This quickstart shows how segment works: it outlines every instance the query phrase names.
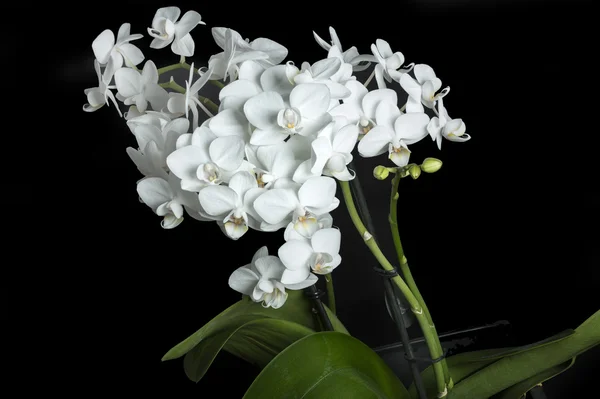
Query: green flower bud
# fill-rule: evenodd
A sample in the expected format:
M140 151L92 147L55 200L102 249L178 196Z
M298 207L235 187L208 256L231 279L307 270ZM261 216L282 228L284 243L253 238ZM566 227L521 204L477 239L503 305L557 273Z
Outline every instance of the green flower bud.
M430 173L434 173L438 171L442 166L442 161L438 159L434 158L426 158L421 165L420 168L423 172Z
M415 180L419 177L421 173L421 169L418 165L414 164L410 166L409 171L410 176Z
M378 166L373 169L373 175L376 179L380 180L384 180L388 177L390 172L389 172L388 168L381 165Z

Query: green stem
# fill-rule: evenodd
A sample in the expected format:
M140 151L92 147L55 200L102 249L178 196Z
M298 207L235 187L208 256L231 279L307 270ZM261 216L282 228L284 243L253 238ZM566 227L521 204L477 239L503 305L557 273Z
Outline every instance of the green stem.
M325 276L326 286L328 302L328 306L333 313L336 314L336 306L334 288L333 281L331 273L326 275Z
M363 238L366 245L383 268L389 272L395 269L382 252L362 221L354 204L348 181L339 181L341 186L345 202L352 221L356 228ZM439 358L442 354L437 345L428 321L418 300L413 294L408 286L400 276L396 275L391 279L398 287L405 297L410 305L412 311L415 315L423 332L430 354L433 359ZM443 367L440 361L433 364L439 398L443 397L447 395L447 389L445 381Z
M394 244L398 258L401 272L411 291L422 306L423 312L428 321L429 327L435 340L435 344L440 354L444 352L443 351L438 334L427 306L418 288L410 270L403 248L400 237L397 218L398 200L399 196L398 191L399 183L402 177L398 172L392 180L392 189L390 199L390 206L389 221ZM441 362L444 373L445 381L450 389L453 385L445 358Z

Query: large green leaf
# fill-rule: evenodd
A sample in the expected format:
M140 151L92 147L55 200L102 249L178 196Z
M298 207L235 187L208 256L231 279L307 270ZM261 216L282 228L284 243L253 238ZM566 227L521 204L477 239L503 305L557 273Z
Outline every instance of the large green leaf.
M573 358L568 361L548 369L505 390L493 396L492 399L521 399L526 393L537 385L554 377L571 367L575 363L575 358Z
M600 312L599 310L576 329L574 333L558 341L501 358L473 374L456 384L449 394L449 399L476 398L488 398L519 383L532 378L569 361L581 353L592 348L600 343Z
M264 368L245 394L244 399L287 398L319 399L323 398L356 399L405 399L409 397L406 389L392 371L374 351L360 341L346 334L338 332L319 332L298 340L280 353Z
M249 298L245 296L238 302L228 308L215 317L201 328L171 349L163 356L162 360L164 361L178 358L184 355L197 345L204 339L209 336L227 331L231 332L236 330L244 324L250 321L263 318L273 318L291 321L312 329L316 331L317 327L316 321L311 310L312 308L310 302L301 291L289 291L286 303L280 309L264 308L261 304L254 302Z
M189 379L198 382L204 375L222 348L233 354L258 366L263 367L282 350L297 340L314 332L314 330L296 323L285 320L268 318L262 318L247 322L233 331L225 330L207 337L187 353L184 358L184 370Z
M264 308L261 304L251 301L247 296L221 313L196 332L174 347L163 357L163 361L179 358L184 355L184 369L188 378L196 382L202 378L218 354L223 349L253 364L263 367L268 363L282 350L295 341L318 330L319 324L312 310L312 304L301 291L291 291L285 304L281 309ZM326 308L336 330L347 333L346 329L336 316Z
M516 354L559 341L575 333L571 328L558 334L538 342L517 347L507 348L498 348L467 352L452 356L447 358L447 364L454 383L455 384L500 359L507 356ZM437 388L433 367L431 365L422 372L422 378L427 391L428 395L432 396L436 394ZM412 398L417 398L417 393L414 384L409 389Z

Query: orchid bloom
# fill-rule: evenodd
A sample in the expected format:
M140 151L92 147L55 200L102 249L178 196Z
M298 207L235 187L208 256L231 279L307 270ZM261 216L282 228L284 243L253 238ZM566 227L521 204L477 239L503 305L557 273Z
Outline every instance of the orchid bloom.
M93 88L88 88L84 90L84 94L87 96L88 103L84 104L83 110L87 112L94 112L106 104L108 105L107 98L110 98L121 117L122 115L114 95L110 89L113 89L117 87L107 85L102 78L101 73L100 65L98 61L94 59L94 66L98 79L98 86Z
M466 126L462 119L451 119L443 104L443 99L439 98L437 102L438 107L437 116L432 117L431 120L427 126L427 129L433 141L436 141L438 148L441 150L442 137L455 142L463 142L467 141L471 138L469 134L466 133Z
M344 62L352 65L354 71L362 71L368 68L370 64L369 62L363 65L359 65L361 61L359 55L357 48L353 46L345 51L344 52L339 38L334 28L329 26L329 31L331 39L331 44L327 42L320 37L313 31L313 35L318 44L325 50L330 51L334 47L336 47L342 55L343 60ZM329 56L331 58L331 52Z
M227 136L219 137L206 126L198 127L189 137L184 135L180 137L177 149L167 157L166 162L171 172L180 178L182 189L188 191L198 191L208 185L217 185L227 181L238 171L249 163L243 160L245 144L239 136Z
M168 169L166 159L176 148L176 143L178 139L182 134L186 134L189 128L189 122L187 119L179 118L159 126L151 123L146 124L142 123L133 124L133 132L136 138L139 150L128 146L126 151L129 156L136 165L139 171L146 176L166 177Z
M171 174L165 179L161 177L147 177L139 181L137 185L137 191L141 201L147 205L159 216L164 216L160 226L166 229L171 229L177 226L183 221L184 213L184 209L188 210L188 214L198 219L203 220L195 214L200 210L198 199L194 194L181 190L178 178Z
M384 153L388 150L390 160L399 167L407 165L410 156L410 152L407 146L417 142L428 135L427 126L429 122L429 117L424 113L414 113L400 114L399 109L383 104L377 109L382 116L380 120L387 119L387 123L379 125L371 130L358 144L358 151L364 157L373 157ZM393 120L393 129L390 127Z
M374 58L372 61L378 62L374 70L377 83L380 89L387 87L385 81L390 82L393 80L398 81L402 75L410 71L414 65L410 63L406 68L400 69L405 61L404 55L400 52L393 52L388 42L381 39L377 39L375 44L370 45Z
M359 127L355 124L349 124L345 117L337 117L318 133L317 137L311 144L311 159L304 161L298 168L293 177L295 181L301 183L312 176L319 176L323 174L328 176L332 176L341 181L348 181L353 179L354 175L348 170L347 165L352 161L353 157L351 153L355 147L359 134Z
M437 78L432 68L424 64L416 64L414 70L416 80L408 74L404 74L400 77L399 82L402 88L407 92L408 96L406 107L406 112L424 112L423 104L430 109L434 108L435 102L447 95L451 88L447 87L439 93L435 93L443 86L441 80Z
M289 136L297 133L306 136L314 134L331 120L331 116L327 113L330 103L330 93L328 87L322 84L310 83L304 83L293 88L290 94L289 104L285 103L281 95L273 91L263 92L247 100L244 106L244 112L249 122L256 127L250 138L250 144L257 145L270 145L282 142Z
M351 93L350 90L340 83L331 79L335 75L339 72L341 67L343 66L342 61L338 58L333 57L318 61L312 65L305 63L302 64L301 72L294 77L295 84L310 83L321 83L327 86L330 91L332 99L339 99L348 97Z
M335 180L329 177L319 176L309 178L297 190L291 187L287 188L272 188L261 195L254 201L254 208L259 216L268 224L284 227L290 222L294 223L294 227L301 235L306 236L318 229L317 217L333 210L339 206L339 199L335 198L336 188Z
M360 82L353 80L347 82L346 85L350 90L351 94L348 98L344 99L344 103L333 108L329 112L333 117L342 116L346 118L348 122L359 126L361 138L377 125L376 120L376 110L378 105L382 102L387 102L396 106L398 99L397 94L394 90L388 89L378 89L370 91Z
M295 157L292 147L286 142L277 144L252 148L254 146L247 146L246 151L247 157L250 163L254 165L254 171L259 187L270 188L279 179L291 179L300 163Z
M252 41L244 40L240 34L234 30L222 27L213 27L211 32L216 43L221 49L226 50L227 44L227 31L229 31L236 51L242 59L249 59L253 58L242 53L254 53L258 52L266 55L268 57L262 57L255 59L257 63L261 65L265 69L271 66L280 64L288 54L288 50L283 46L267 38L258 38Z
M110 83L116 71L123 66L124 61L126 66L133 68L139 64L144 60L144 56L138 47L128 42L142 38L143 34L130 34L130 23L123 23L120 27L117 36L116 43L114 34L111 30L107 29L100 33L92 43L92 48L97 61L102 65L106 65L103 75L103 80L106 84Z
M236 240L243 236L248 230L248 226L258 230L260 224L258 215L254 212L253 204L257 197L264 193L266 190L258 187L257 181L253 175L246 171L240 171L233 175L230 180L228 186L220 185L208 186L200 190L198 195L201 204L205 212L218 220L222 220L225 233L231 238Z
M230 81L237 79L239 74L239 64L247 60L264 60L269 58L269 55L261 51L250 50L242 51L237 50L237 46L241 39L241 37L238 38L234 37L234 32L230 29L226 29L225 32L224 51L210 57L208 64L212 70L215 78L225 80L229 77Z
M191 109L193 116L193 129L198 128L198 111L196 106L198 106L210 117L214 116L210 112L198 98L197 94L202 87L207 83L211 76L212 72L210 68L205 72L202 75L197 81L192 84L194 71L194 65L192 62L190 69L189 78L186 82L186 90L185 94L177 93L169 93L170 98L167 103L167 108L169 112L180 116L184 114L187 119L189 110Z
M153 61L147 61L145 64L141 73L131 68L120 68L115 73L115 81L118 92L119 98L126 105L130 105L135 104L138 111L143 114L146 110L149 101L153 110L159 111L166 107L169 96L168 92L158 84L159 74Z
M229 279L229 286L236 291L248 296L255 302L262 302L263 307L267 308L270 307L277 309L283 306L288 296L284 289L299 290L315 284L317 280L316 276L312 275L304 281L298 284L293 284L283 285L280 280L286 268L278 257L268 255L268 249L263 245L255 254L252 259L251 263L241 267L234 271Z
M190 32L199 24L206 25L201 19L201 15L195 11L188 11L177 21L182 11L177 7L164 7L158 9L152 21L152 27L147 29L150 36L154 38L149 47L155 49L161 49L171 44L171 49L175 54L186 57L194 56L195 44Z
M286 269L281 276L281 282L285 284L295 284L306 280L309 276L311 272L318 274L328 274L341 263L341 257L339 253L340 248L341 234L339 230L334 228L324 228L315 232L310 239L290 240L283 244L278 251L278 255Z

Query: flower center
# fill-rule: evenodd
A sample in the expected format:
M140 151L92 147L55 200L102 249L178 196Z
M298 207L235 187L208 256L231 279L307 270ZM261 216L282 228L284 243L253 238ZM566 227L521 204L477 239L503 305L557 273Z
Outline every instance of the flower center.
M213 185L217 185L222 182L221 178L221 174L219 168L215 164L211 163L206 163L200 165L197 171L197 175L198 179L205 182Z
M285 108L278 113L278 122L279 126L287 130L291 133L295 133L300 130L299 126L301 121L301 117L300 113L297 109L293 108Z
M326 274L331 271L331 267L329 264L333 261L333 257L327 253L315 253L311 258L310 262L310 266L314 273L319 274Z
M359 122L360 134L363 135L367 134L371 129L375 126L373 122L368 119L362 116Z
M307 211L303 210L296 218L293 226L296 231L301 235L305 237L310 238L314 232L318 230L319 226L316 215L313 214Z

